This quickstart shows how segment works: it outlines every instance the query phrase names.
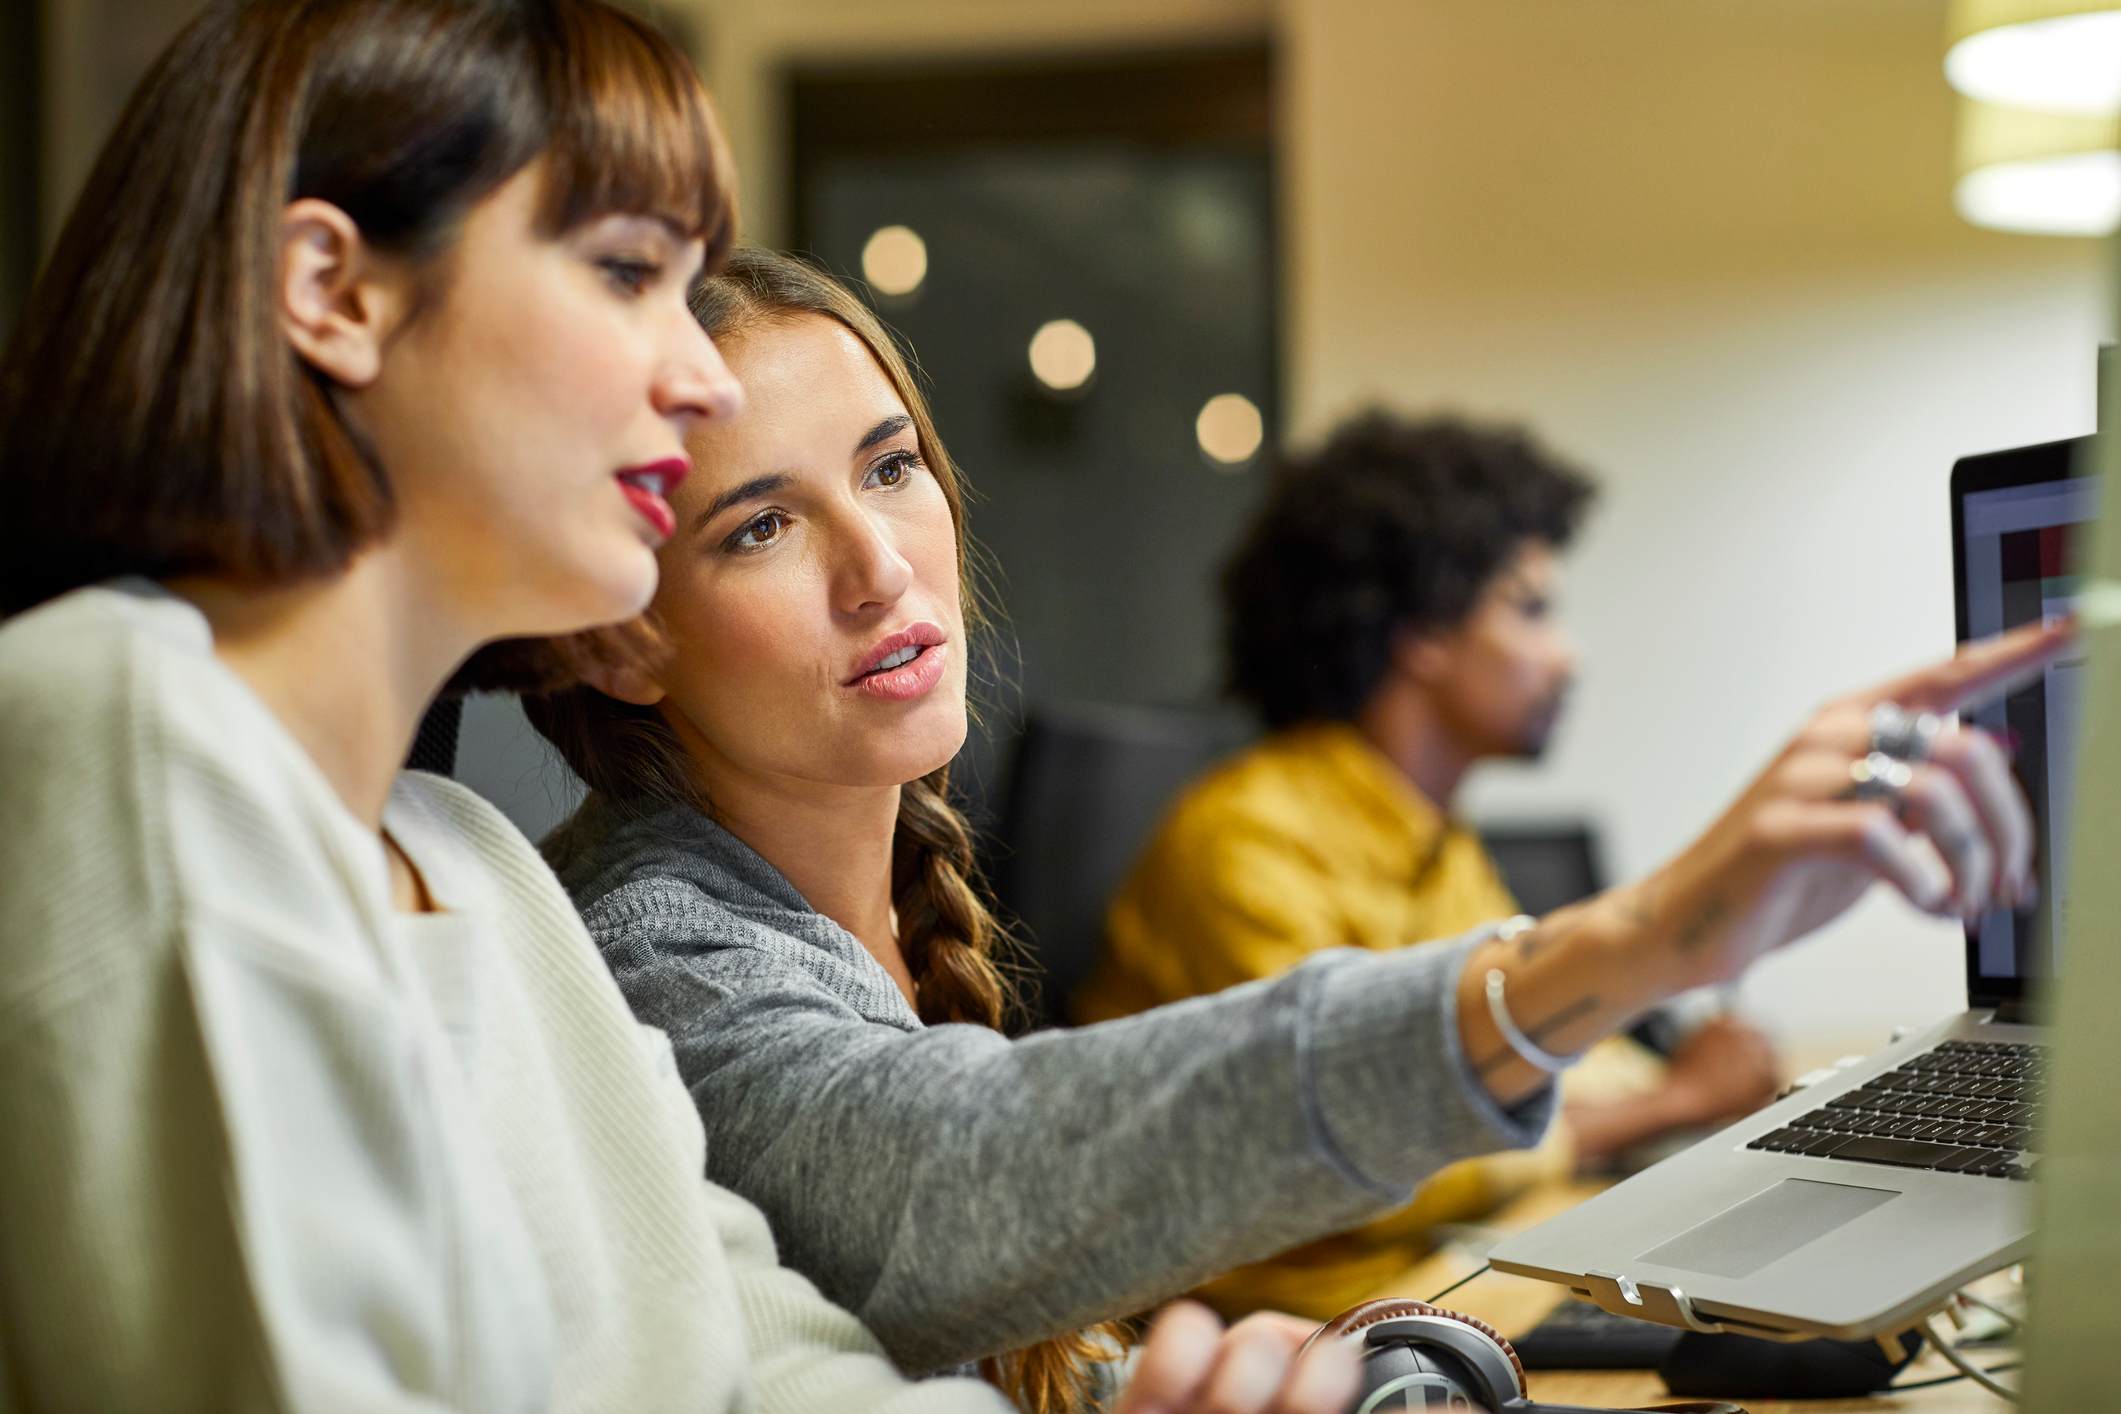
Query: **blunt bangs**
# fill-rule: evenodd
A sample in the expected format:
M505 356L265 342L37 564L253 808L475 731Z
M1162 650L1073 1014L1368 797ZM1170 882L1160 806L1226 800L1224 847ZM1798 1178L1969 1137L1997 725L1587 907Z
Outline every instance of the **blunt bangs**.
M717 269L733 240L736 225L731 158L703 85L688 59L664 35L629 15L602 7L569 7L559 14L560 41L548 48L544 98L549 121L544 201L539 220L549 236L603 215L627 212L659 218L707 247L707 270Z
M549 155L540 219L548 237L610 212L657 216L707 244L711 270L734 234L730 160L700 81L682 52L653 29L602 0L208 0L143 79L102 150L0 361L0 618L104 577L213 573L271 586L341 572L355 553L391 531L397 506L388 471L343 413L338 389L298 357L282 331L274 286L281 216L291 197L313 196L344 209L371 244L420 264L444 257L465 213L526 164ZM586 649L589 662L614 649L602 640Z

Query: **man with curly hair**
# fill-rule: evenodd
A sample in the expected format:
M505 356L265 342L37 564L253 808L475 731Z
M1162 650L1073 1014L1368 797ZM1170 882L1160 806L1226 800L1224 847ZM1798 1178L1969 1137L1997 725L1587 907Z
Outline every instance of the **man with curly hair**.
M1222 577L1230 692L1260 715L1268 734L1193 784L1167 813L1108 913L1105 955L1076 1001L1079 1020L1104 1019L1285 971L1319 948L1391 948L1451 937L1519 911L1476 834L1452 815L1462 779L1482 759L1539 757L1558 721L1575 663L1555 613L1557 563L1594 496L1590 481L1517 430L1442 418L1415 422L1374 410L1341 425L1315 453L1285 461ZM1755 1030L1720 1018L1691 1035L1664 1066L1630 1041L1607 1042L1571 1074L1557 1131L1541 1151L1475 1160L1440 1173L1399 1214L1219 1278L1199 1293L1228 1316L1276 1308L1324 1318L1363 1299L1404 1294L1404 1274L1432 1249L1436 1224L1473 1217L1532 1182L1597 1163L1666 1133L1722 1123L1772 1098L1778 1081L1773 1051Z

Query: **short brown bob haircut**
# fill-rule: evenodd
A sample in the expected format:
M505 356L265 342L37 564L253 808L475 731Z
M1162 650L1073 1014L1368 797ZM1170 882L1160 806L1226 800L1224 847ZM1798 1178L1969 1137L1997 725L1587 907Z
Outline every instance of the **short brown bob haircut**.
M536 158L547 164L538 228L553 237L608 212L656 214L707 244L710 270L729 246L735 225L726 148L695 70L666 37L602 0L213 0L160 57L131 99L61 234L0 369L0 617L109 576L213 573L268 586L333 573L392 526L395 500L389 475L337 410L335 386L296 355L279 327L276 293L280 214L293 199L320 198L345 210L373 246L436 270L435 288L446 286L446 253L467 210Z

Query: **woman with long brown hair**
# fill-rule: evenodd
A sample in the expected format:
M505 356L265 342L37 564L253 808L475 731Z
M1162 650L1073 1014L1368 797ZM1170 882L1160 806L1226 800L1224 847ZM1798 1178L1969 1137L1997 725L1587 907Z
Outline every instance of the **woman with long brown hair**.
M0 1388L10 1409L998 1410L995 1392L974 1380L909 1386L856 1321L779 1263L758 1210L702 1180L701 1129L660 1038L635 1024L556 882L524 838L470 792L399 769L428 700L444 685L552 684L633 660L635 639L597 632L647 604L692 429L733 417L742 397L684 299L733 231L727 158L696 75L666 39L602 0L215 0L173 43L135 93L58 242L0 372L0 786L11 816L0 854ZM1222 1376L1212 1323L1196 1311L1170 1325L1142 1399L1171 1401ZM1294 1364L1287 1339L1270 1348L1275 1390L1242 1406L1325 1412L1353 1383L1348 1359ZM556 648L481 650L499 640L559 637Z
M1447 946L1317 956L1281 978L1093 1027L1007 1039L995 921L977 884L967 826L948 801L948 769L965 736L968 640L975 627L962 490L903 357L862 303L824 274L788 256L741 250L694 296L694 310L748 389L744 419L697 428L651 620L666 660L595 669L587 685L526 700L531 719L591 789L578 814L544 843L638 1017L668 1032L708 1132L708 1171L767 1210L786 1258L868 1322L907 1370L982 1360L1027 1410L1059 1411L1095 1392L1099 1343L1082 1332L1189 1288L1209 1275L1388 1211L1444 1163L1535 1139L1553 1110L1549 1068L1668 995L1722 979L1839 914L1880 877L1926 909L1954 912L2026 886L2029 820L1994 742L1946 728L1891 801L1850 795L1877 702L1941 712L2056 651L2059 634L2024 633L1823 709L1714 825L1656 874L1505 936L1487 928Z

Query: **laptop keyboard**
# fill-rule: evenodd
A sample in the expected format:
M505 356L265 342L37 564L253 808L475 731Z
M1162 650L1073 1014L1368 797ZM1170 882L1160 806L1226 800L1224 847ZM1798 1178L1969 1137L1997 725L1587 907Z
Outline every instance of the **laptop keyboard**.
M1751 1149L2014 1180L2030 1179L2037 1158L2027 1152L2038 1120L2043 1048L2029 1044L1952 1040L1941 1044L1746 1146Z

